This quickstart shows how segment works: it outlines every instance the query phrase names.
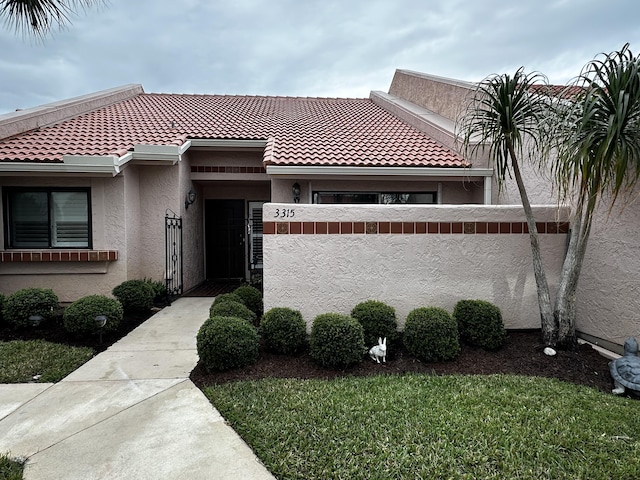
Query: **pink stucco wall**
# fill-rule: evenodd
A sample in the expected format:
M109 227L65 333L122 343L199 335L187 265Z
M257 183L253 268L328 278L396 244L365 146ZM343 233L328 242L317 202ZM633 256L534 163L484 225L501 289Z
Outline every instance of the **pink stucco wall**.
M467 205L416 206L300 205L271 203L264 206L265 232L272 228L272 234L265 234L264 281L265 309L283 305L300 310L309 326L317 314L334 311L348 313L357 303L370 299L383 301L395 307L401 326L410 310L423 306L439 306L451 311L458 300L472 298L488 300L501 308L506 326L510 328L539 328L540 324L528 234L521 233L471 233L477 225L480 232L487 221L505 231L523 232L522 225L525 220L520 207ZM566 237L564 233L541 234L541 243L550 284L554 287L560 270ZM566 221L567 210L553 207L535 207L537 220L541 222ZM358 225L370 225L376 224L377 233L355 233ZM436 225L445 233L424 233L415 230L424 224L428 227ZM390 229L404 227L407 233L383 233ZM311 225L314 233L303 233ZM463 229L458 233L450 233L457 228Z

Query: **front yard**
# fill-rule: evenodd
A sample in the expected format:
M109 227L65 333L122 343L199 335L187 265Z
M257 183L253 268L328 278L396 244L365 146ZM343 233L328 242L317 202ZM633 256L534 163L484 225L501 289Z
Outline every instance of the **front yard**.
M410 374L324 380L270 379L222 384L205 388L205 394L257 454L271 472L279 479L315 479L334 478L363 479L500 478L609 478L636 479L640 470L640 422L636 400L616 397L593 389L552 379L506 375L475 376Z

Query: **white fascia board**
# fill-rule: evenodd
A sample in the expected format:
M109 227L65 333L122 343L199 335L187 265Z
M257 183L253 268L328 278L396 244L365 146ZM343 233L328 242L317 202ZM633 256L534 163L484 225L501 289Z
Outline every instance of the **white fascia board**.
M46 175L65 174L104 175L114 176L119 174L118 157L112 156L63 156L63 162L0 162L0 173L6 174L37 175L48 174Z
M182 160L182 156L187 149L191 147L192 142L190 140L180 145L162 145L140 144L134 146L131 158L126 159L126 162L131 161L141 161L147 164L157 163L160 164L169 164L174 165ZM126 155L121 158L125 159Z
M266 168L267 175L274 176L300 177L307 176L315 177L322 176L339 176L362 177L372 176L395 177L491 177L493 174L493 170L484 168L448 168L426 167L376 167L322 166L286 166L268 165Z

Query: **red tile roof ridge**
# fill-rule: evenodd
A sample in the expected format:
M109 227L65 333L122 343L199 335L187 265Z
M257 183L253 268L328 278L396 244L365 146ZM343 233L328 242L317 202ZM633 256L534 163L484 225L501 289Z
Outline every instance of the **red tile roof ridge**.
M298 96L276 95L263 95L241 94L227 94L205 93L174 93L152 92L145 92L140 95L149 96L159 96L182 97L213 97L226 98L249 99L274 99L297 100L304 100L333 101L337 100L342 101L366 101L370 99L366 97L333 97L311 96Z

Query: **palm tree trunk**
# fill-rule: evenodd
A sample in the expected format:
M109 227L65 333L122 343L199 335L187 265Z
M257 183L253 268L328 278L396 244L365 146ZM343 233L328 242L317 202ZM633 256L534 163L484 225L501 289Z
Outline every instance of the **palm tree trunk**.
M591 226L593 212L595 208L595 196L591 196L585 209L584 205L579 205L576 212L573 227L571 231L569 244L563 265L557 291L553 314L558 330L556 347L566 349L574 349L578 346L575 328L576 314L576 293L580 274L585 254Z
M527 222L531 246L533 260L534 274L536 282L539 308L541 317L541 322L543 341L545 344L555 346L558 332L558 327L555 321L551 304L548 284L545 273L542 258L534 215L528 198L513 146L508 140L507 145L516 181L522 202Z

